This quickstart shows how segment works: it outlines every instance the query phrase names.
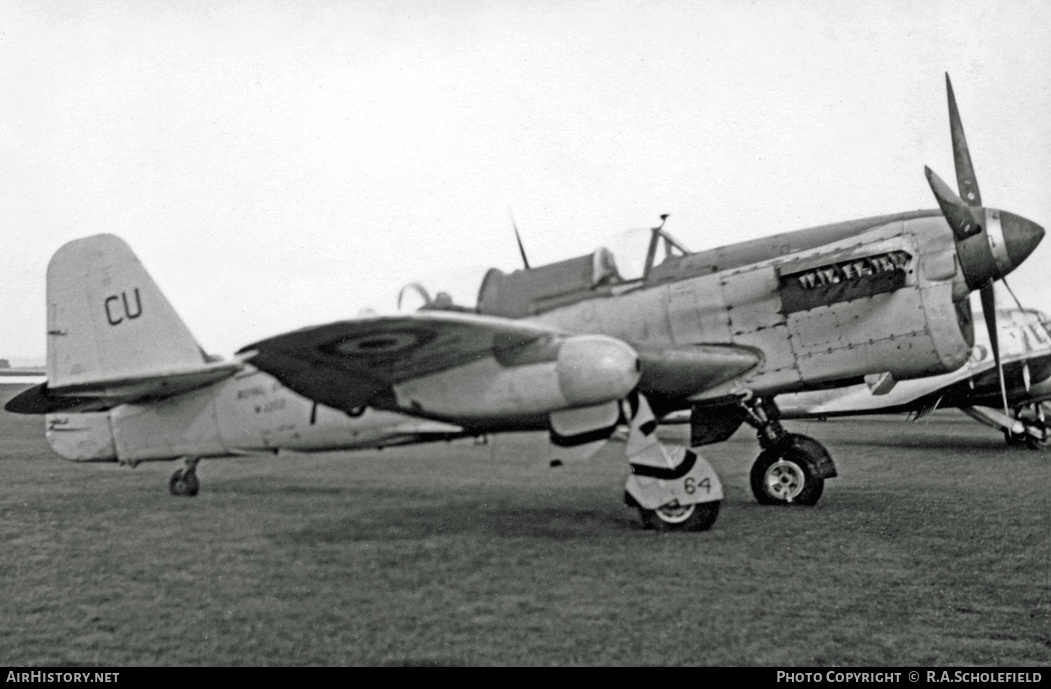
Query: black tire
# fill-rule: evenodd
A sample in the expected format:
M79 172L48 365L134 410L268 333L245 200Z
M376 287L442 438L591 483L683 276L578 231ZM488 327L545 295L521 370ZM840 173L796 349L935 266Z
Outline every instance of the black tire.
M1011 447L1022 447L1027 445L1027 439L1025 434L1015 434L1008 430L1004 430L1004 435L1006 444Z
M762 505L796 505L811 506L816 504L822 495L824 487L824 479L815 475L808 460L810 454L816 450L807 443L790 442L780 447L764 451L753 464L750 475L751 488L758 503ZM818 448L822 447L815 441L811 441Z
M169 484L170 493L175 496L186 497L196 496L199 491L199 481L194 472L180 469L174 473L170 479Z
M1051 433L1046 429L1041 428L1041 437L1034 436L1026 432L1024 439L1025 444L1030 450L1045 451L1051 449Z
M665 506L654 510L650 510L640 507L638 509L642 522L646 528L664 532L679 531L706 531L714 524L719 512L721 501L714 501L702 503L694 503L684 506Z

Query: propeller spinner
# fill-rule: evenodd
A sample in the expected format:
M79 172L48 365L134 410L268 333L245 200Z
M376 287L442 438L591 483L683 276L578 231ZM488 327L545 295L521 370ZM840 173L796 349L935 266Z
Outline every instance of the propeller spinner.
M1012 213L982 206L980 193L949 76L946 74L951 133L959 196L929 167L925 167L926 176L945 218L953 231L960 264L966 283L971 290L980 290L982 307L998 372L1005 414L1008 407L997 335L996 312L993 284L995 280L1001 280L1028 257L1043 238L1044 229L1035 223Z

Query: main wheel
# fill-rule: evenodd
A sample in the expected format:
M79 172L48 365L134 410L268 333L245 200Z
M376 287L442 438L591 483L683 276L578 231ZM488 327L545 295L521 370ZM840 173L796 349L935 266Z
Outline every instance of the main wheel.
M639 506L639 514L646 528L662 531L705 531L711 528L718 515L721 501L704 502L685 505L680 505L676 502L670 503L654 510L649 510Z
M816 504L823 493L824 479L817 477L810 468L805 449L794 444L788 444L781 449L777 448L764 451L752 466L750 477L751 488L756 499L761 505L785 505L794 504L810 506Z
M169 483L169 487L171 495L191 497L197 495L199 491L199 481L194 472L183 469L179 469L171 477Z
M1008 446L1015 447L1021 447L1027 445L1027 439L1025 434L1015 434L1008 430L1004 430L1005 441Z
M1028 448L1034 450L1046 450L1051 449L1051 430L1042 427L1038 429L1042 432L1039 438L1029 433L1025 433L1024 442Z

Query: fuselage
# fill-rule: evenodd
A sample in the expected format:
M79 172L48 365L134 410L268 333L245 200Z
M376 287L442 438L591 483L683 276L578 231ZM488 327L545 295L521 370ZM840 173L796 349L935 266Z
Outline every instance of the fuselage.
M958 264L952 231L938 211L918 211L808 229L674 257L653 266L644 280L620 282L606 270L599 284L560 285L561 293L545 293L542 285L560 282L535 270L488 275L478 302L481 313L534 319L573 332L601 332L634 343L662 345L730 344L762 352L762 361L752 370L720 386L693 392L678 401L681 406L721 398L746 388L758 394L772 395L856 380L869 373L890 372L899 380L928 376L955 370L967 360L973 340L967 285ZM660 398L660 390L646 391Z
M624 281L597 255L509 275L491 271L481 289L478 311L483 314L540 321L572 334L609 336L638 347L705 344L728 345L757 355L751 369L720 384L684 391L680 385L672 397L661 389L641 389L667 409L720 400L746 389L766 396L854 381L867 374L889 372L900 380L953 371L967 360L973 342L967 284L957 262L952 232L938 211L920 211L813 228L665 259L651 268L644 280ZM407 414L364 406L350 415L299 396L263 372L249 368L226 380L166 399L121 405L100 413L47 415L48 438L57 453L70 459L140 461L189 455L212 456L279 450L312 451L372 447L493 431L546 427L546 410L568 405L557 353L534 360L474 363L496 369L478 377L495 383L464 385L476 380L467 370L453 369L395 386L396 405Z

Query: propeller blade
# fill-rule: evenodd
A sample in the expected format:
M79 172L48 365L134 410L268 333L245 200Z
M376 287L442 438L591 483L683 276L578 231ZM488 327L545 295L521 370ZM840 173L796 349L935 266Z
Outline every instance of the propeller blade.
M953 231L958 241L962 241L981 232L981 226L973 210L965 204L940 177L925 165L925 173L932 190L945 217Z
M1023 365L1022 371L1023 381L1026 392L1029 392L1031 388L1031 373L1027 361ZM1002 278L1001 281L1011 295L1020 311L1025 312L1025 310L1020 301L1014 293L1007 282L1006 278Z
M1019 300L1010 287L1006 280L1006 278L1002 278L1001 281L1011 295L1014 300L1020 311L1025 311Z
M946 72L946 82L949 108L951 133L957 181L960 194L966 204L975 207L981 207L981 199L974 170L949 76Z
M1029 392L1031 388L1031 373L1027 362L1024 362L1022 371L1024 386L1026 391ZM1025 312L1025 310L1020 301L1014 293L1006 281L1006 278L1002 278L1001 281L1011 295L1020 311Z
M959 196L936 174L929 167L925 167L926 176L941 210L955 237L960 264L970 290L980 289L993 279L1001 279L1026 259L1043 237L1043 228L1028 220L1007 212L984 208L950 79L946 73L946 84L950 118L950 126Z
M991 281L980 290L982 307L990 339L990 344L997 369L1003 404L1004 414L1009 417L1005 383L998 341L998 332L997 328L994 283Z

